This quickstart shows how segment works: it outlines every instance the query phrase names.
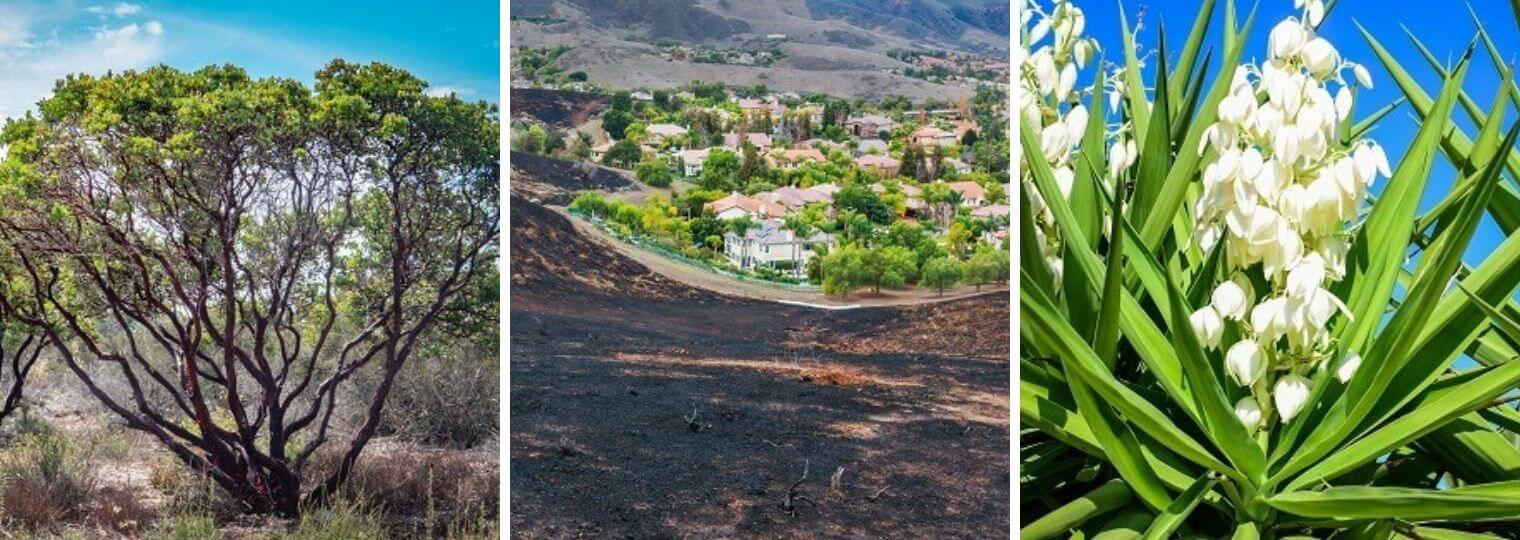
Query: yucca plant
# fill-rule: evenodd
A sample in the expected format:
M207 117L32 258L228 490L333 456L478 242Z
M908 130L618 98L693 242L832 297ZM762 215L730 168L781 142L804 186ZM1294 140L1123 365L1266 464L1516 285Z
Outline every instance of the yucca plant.
M1085 90L1072 88L1065 73L1086 64L1080 11L1064 3L1024 21L1021 41L1030 59L1020 69L1021 219L1020 305L1021 537L1362 537L1459 538L1520 535L1520 417L1511 402L1520 374L1520 307L1512 298L1520 282L1520 152L1514 148L1520 124L1505 125L1506 108L1520 96L1493 43L1482 32L1454 66L1446 66L1415 40L1423 58L1443 79L1432 98L1371 33L1362 33L1405 98L1360 116L1354 112L1355 89L1373 85L1370 69L1345 60L1316 32L1335 3L1298 1L1299 13L1268 31L1268 60L1241 65L1242 48L1252 38L1254 12L1241 19L1225 0L1219 70L1208 71L1215 0L1204 0L1179 53L1168 49L1162 33L1152 54L1141 56L1126 22L1120 59ZM1366 137L1370 128L1405 102L1421 121L1413 141L1390 167L1384 150ZM1504 81L1492 105L1483 108L1461 89L1480 41ZM1487 214L1508 237L1474 266L1462 262L1477 228ZM1438 158L1457 171L1450 188L1432 208L1420 209ZM1477 132L1471 136L1452 118L1459 105Z

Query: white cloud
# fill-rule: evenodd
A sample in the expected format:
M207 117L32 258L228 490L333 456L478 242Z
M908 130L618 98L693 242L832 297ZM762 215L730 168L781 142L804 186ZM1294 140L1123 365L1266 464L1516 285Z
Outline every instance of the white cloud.
M0 72L5 74L0 80L0 118L17 117L34 108L36 103L50 94L55 81L73 73L101 74L106 72L145 67L159 61L164 53L164 26L157 21L137 22L91 28L79 24L76 10L73 15L52 11L0 8ZM136 7L129 4L117 4L131 14Z
M133 15L138 13L142 10L140 5L122 2L111 6L93 6L86 9L87 12L102 15L111 14L118 18Z
M445 97L454 94L463 97L469 96L476 93L474 89L457 87L444 85L430 87L425 94L431 97Z

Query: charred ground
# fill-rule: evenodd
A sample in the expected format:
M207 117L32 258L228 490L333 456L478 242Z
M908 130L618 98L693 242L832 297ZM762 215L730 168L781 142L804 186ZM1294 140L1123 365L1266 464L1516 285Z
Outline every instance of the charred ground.
M510 88L513 120L525 119L562 129L574 128L597 116L610 105L611 98L605 95L583 92L543 89L521 88Z
M574 162L515 150L510 152L510 156L513 173L511 189L514 195L518 195L547 204L568 205L580 190L612 190L631 189L635 185L626 177L617 171L585 162Z
M512 529L518 537L829 537L892 534L914 537L990 537L1007 531L1009 470L1008 299L1004 293L911 307L827 311L719 295L670 280L579 233L563 215L520 196L514 155L511 237L511 463Z

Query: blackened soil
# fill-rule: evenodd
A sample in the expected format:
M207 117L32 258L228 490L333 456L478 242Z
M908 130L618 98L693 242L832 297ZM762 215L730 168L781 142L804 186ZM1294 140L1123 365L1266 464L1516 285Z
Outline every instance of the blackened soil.
M611 100L609 96L591 93L548 89L512 88L510 94L513 119L527 119L562 129L579 126L597 115L610 104Z
M516 195L511 199L511 529L518 538L823 537L995 538L1007 535L1009 508L1008 298L998 294L914 307L827 311L717 295L669 280L579 234L563 216Z
M581 190L615 190L632 188L633 184L627 177L616 171L589 163L564 160L526 152L510 151L511 192L548 204L568 205Z

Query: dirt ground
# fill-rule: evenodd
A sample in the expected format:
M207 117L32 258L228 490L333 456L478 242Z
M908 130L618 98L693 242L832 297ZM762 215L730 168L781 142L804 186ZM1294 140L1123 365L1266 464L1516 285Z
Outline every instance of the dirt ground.
M823 310L720 294L675 281L589 238L564 216L518 195L511 197L511 462L512 531L519 538L618 537L857 537L990 538L1006 534L1009 514L1009 299L1002 293L913 306Z

